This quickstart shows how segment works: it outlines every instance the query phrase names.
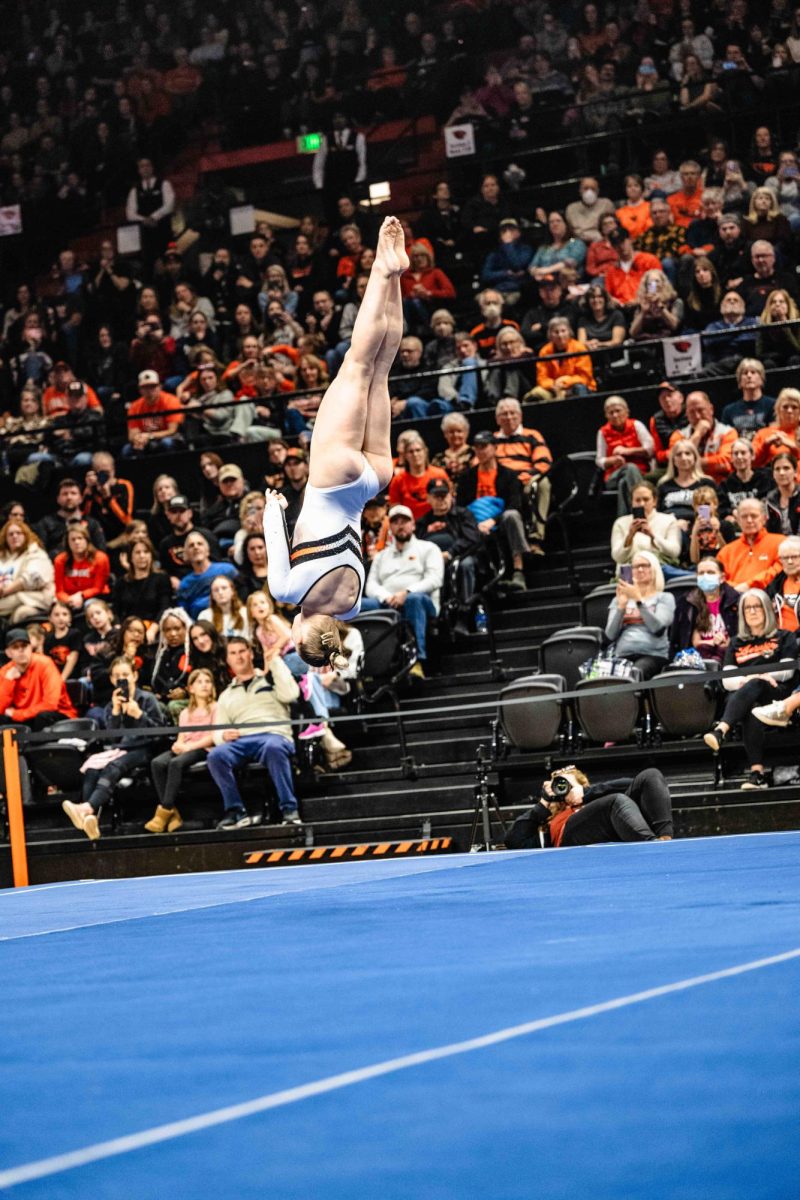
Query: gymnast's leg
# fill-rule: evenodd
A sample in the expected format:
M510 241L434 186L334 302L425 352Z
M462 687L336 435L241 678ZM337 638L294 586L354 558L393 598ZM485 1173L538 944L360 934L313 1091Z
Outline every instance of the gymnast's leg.
M389 281L389 291L386 304L387 329L381 346L375 359L373 374L369 389L363 447L363 452L378 477L381 487L387 486L393 474L390 432L391 422L391 410L388 374L395 360L403 333L403 313L399 274L394 274ZM402 227L398 234L403 239Z
M400 223L395 217L384 219L379 235L376 257L354 327L351 344L339 373L325 394L315 419L311 448L309 481L316 487L336 486L356 479L363 470L363 454L367 456L384 483L388 478L383 460L390 456L389 435L390 412L386 378L402 334L402 307L399 301L399 276L408 266ZM376 371L382 383L371 406L371 390ZM368 428L368 415L373 409L381 415Z

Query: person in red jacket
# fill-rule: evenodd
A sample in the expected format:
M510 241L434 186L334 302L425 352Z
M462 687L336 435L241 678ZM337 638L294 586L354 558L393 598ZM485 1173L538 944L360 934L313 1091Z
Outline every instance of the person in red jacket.
M608 239L610 245L617 251L619 258L618 264L607 267L604 276L606 290L611 297L623 306L635 304L640 282L648 270L661 270L662 263L655 255L642 251L636 251L630 234L623 228L610 232Z
M109 589L110 565L108 555L94 546L90 541L86 527L79 523L67 528L67 549L56 557L54 562L56 597L75 611L80 611L88 600L107 593Z
M26 724L37 730L45 729L57 721L76 717L77 713L69 698L64 680L54 662L47 656L34 653L27 630L22 628L8 630L5 640L6 654L9 660L0 670L0 724Z
M411 268L400 278L400 284L404 310L408 325L416 332L420 327L428 332L431 314L434 307L439 307L442 301L455 299L456 295L455 287L447 275L434 265L432 251L424 241L415 241L410 248Z
M417 435L413 438L409 437L404 448L406 467L393 476L389 488L389 503L392 507L398 504L408 507L417 521L431 510L427 489L429 482L434 478L448 481L447 472L441 468L430 465L428 448L421 436Z

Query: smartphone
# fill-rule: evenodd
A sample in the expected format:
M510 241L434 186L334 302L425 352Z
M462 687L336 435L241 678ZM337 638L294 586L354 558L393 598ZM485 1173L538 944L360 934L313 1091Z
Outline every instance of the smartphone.
M129 681L126 677L116 683L116 689L121 694L123 699L127 701L130 697L129 692Z
M711 516L711 507L707 504L700 504L698 507L698 515L701 520L708 521Z
M623 582L630 584L632 583L632 567L630 564L626 564L619 567L619 579Z
M727 160L726 167L727 171L731 172L735 172L738 170L738 166L737 162L732 160Z
M634 520L645 520L645 510L644 506L636 505L632 507L632 516Z
M102 470L97 471L97 480L100 485L108 483L110 477L110 473L106 470Z

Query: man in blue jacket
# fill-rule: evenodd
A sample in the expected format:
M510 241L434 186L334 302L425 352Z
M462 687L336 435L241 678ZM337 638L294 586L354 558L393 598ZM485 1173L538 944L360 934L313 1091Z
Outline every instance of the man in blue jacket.
M507 306L513 306L518 303L534 253L532 247L522 241L520 226L514 217L506 217L499 223L499 242L496 248L487 255L481 273L481 282L484 287L493 287L503 295Z

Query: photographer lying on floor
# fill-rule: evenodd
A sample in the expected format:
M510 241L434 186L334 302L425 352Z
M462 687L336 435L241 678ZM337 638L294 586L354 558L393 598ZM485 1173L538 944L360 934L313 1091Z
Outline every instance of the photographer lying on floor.
M541 844L539 833L541 827L547 826L545 842L553 847L656 840L671 840L673 834L672 805L668 786L661 772L650 767L631 778L619 778L591 786L584 773L572 765L553 772L543 784L539 802L515 821L504 842L509 849L539 848Z

